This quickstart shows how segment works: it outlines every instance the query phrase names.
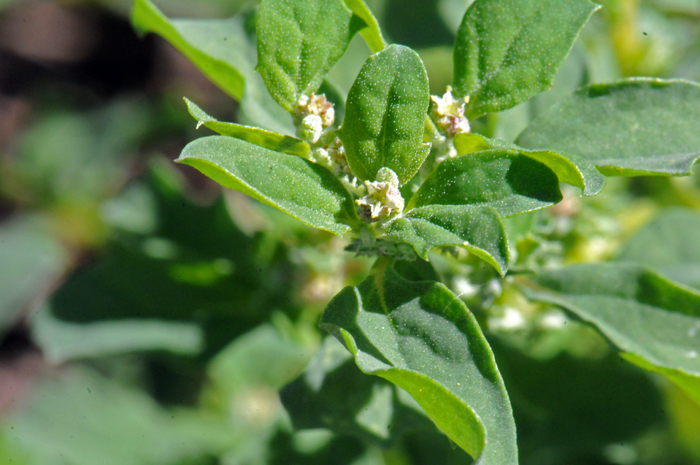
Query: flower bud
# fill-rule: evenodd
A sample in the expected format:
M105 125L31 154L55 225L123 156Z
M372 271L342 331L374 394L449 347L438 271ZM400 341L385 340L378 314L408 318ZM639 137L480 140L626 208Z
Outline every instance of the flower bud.
M323 132L322 120L320 116L310 114L303 118L297 130L297 136L302 139L312 144L318 142Z

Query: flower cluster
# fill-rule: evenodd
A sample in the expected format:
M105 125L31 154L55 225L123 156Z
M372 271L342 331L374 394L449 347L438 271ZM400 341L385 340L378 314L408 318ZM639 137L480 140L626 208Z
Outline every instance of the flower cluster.
M318 95L312 94L310 96L302 95L297 104L294 115L294 122L297 127L297 135L302 139L315 145L320 140L325 128L327 128L334 124L335 120L335 116L334 105L326 99L325 94Z
M431 110L431 117L440 131L448 137L451 138L458 134L470 132L470 126L468 120L464 115L465 111L465 105L470 101L468 96L457 100L452 93L452 89L449 85L445 94L441 97L433 95L431 99L433 103Z
M401 213L404 207L404 200L399 189L399 183L397 175L391 169L384 167L377 173L376 181L370 182L365 180L366 195L355 202L360 206L364 207L369 220L376 220L385 221Z

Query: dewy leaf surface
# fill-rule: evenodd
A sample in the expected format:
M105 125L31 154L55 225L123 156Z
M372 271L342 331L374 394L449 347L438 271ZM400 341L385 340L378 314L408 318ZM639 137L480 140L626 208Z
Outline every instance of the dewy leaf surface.
M373 181L378 171L383 167L391 168L398 176L401 184L408 182L416 173L428 154L431 145L423 143L426 114L429 103L428 77L422 61L412 49L398 45L392 45L368 59L362 68L348 95L345 119L340 135L346 150L348 162L353 171L360 179Z
M514 465L518 463L514 421L508 397L492 353L474 317L461 300L440 283L429 280L409 280L403 277L409 273L415 277L427 277L434 273L423 272L419 267L430 267L426 262L395 262L381 258L374 266L370 276L358 286L346 288L332 300L323 314L320 325L338 338L354 356L357 364L363 372L385 378L410 393L440 429L455 443L484 465Z
M625 244L624 248L617 258L618 261L632 261L650 266L668 278L696 288L700 288L700 213L689 209L675 208L665 210L655 219L643 228Z
M454 51L454 87L458 94L471 96L467 111L471 118L487 113L496 112L510 108L551 87L555 73L570 51L580 31L591 15L600 7L589 0L477 0L468 8L458 31Z
M245 85L245 72L243 68L248 60L245 56L246 40L242 25L243 21L240 17L222 20L208 19L204 20L190 19L170 20L149 0L135 0L131 15L131 21L134 27L142 33L152 32L161 36L182 53L225 92L237 100L242 99Z
M548 291L528 292L531 298L561 306L597 328L607 338L622 351L629 354L627 358L646 369L649 364L658 372L672 375L668 377L690 393L696 399L700 399L700 306L700 292L679 285L640 265L629 263L608 263L604 264L579 265L543 272L537 278L537 283Z
M580 188L585 196L597 195L602 189L605 183L605 177L591 164L581 157L570 154L564 155L548 150L529 150L499 139L490 139L475 133L457 134L454 140L455 147L460 155L470 154L474 152L492 149L502 149L514 151L521 155L529 157L542 163L552 170L557 176L561 182Z
M469 155L447 159L436 167L409 202L407 209L432 205L468 205L493 207L503 218L551 206L562 199L558 178L547 166L529 157L510 150L494 149L474 153Z
M290 112L294 111L299 96L312 94L319 88L325 75L342 56L354 34L365 26L364 21L353 15L342 0L263 0L258 13L256 30L257 34L258 60L257 68L264 80L270 93L281 106Z
M306 157L310 152L310 146L305 142L296 138L259 128L232 123L220 122L206 113L194 103L185 98L190 113L198 122L198 127L202 125L224 136L234 137L262 147L284 153Z
M665 80L646 78L633 78L613 84L593 85L582 89L553 107L534 121L518 138L516 143L524 147L536 149L548 149L563 153L578 154L599 168L603 174L612 176L659 175L688 175L692 173L692 165L700 154L700 87L697 83L679 80Z
M352 12L366 23L367 27L363 28L360 32L372 53L378 52L384 49L386 45L381 32L380 28L376 19L366 4L364 0L345 0L345 4Z
M492 207L461 205L432 205L413 209L385 226L385 232L394 240L410 244L421 258L427 259L429 251L434 247L447 246L461 246L488 262L503 276L508 269L509 259L506 230L498 214Z
M177 161L194 167L206 175L224 186L244 193L262 202L277 208L311 226L340 235L351 230L358 220L351 196L336 177L328 170L302 158L272 151L235 138L219 136L212 136L195 140L186 146Z

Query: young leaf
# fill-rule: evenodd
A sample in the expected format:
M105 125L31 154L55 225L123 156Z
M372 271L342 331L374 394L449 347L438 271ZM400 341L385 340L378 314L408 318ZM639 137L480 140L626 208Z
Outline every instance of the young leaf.
M607 263L605 264L580 265L543 272L535 280L547 291L528 291L529 298L561 306L597 328L600 332L622 351L629 354L627 358L641 366L652 365L654 371L673 375L668 377L696 398L700 398L700 336L700 292L679 285L641 265L626 263Z
M469 154L474 152L492 149L502 149L514 151L521 155L529 157L542 163L552 170L557 176L561 182L580 188L585 196L597 195L602 189L605 183L605 178L594 166L579 156L569 154L565 156L549 150L528 150L499 139L490 139L476 133L465 133L455 136L454 143L459 155Z
M700 232L700 213L689 209L675 208L666 210L628 241L617 258L618 261L632 261L650 266L668 278L696 288L700 288Z
M478 152L468 155L445 160L436 167L409 202L407 209L432 205L468 205L489 206L495 209L503 218L536 210L550 206L560 201L562 197L557 176L544 164L510 150L495 149Z
M411 244L421 258L427 259L429 251L434 247L447 246L461 246L488 262L503 276L507 270L509 262L507 238L504 226L497 212L490 207L462 205L454 206L431 205L413 209L385 226L385 232L396 241Z
M553 107L533 122L518 138L516 143L527 148L551 149L563 154L571 153L578 154L599 168L603 174L611 176L660 175L688 175L692 173L692 166L700 153L700 86L696 83L679 80L666 80L643 78L634 78L610 84L585 87Z
M257 24L258 64L257 68L264 80L270 93L280 105L292 113L300 96L316 92L322 83L324 76L337 61L341 58L353 36L366 25L359 17L353 15L346 6L343 0L263 0L258 13Z
M381 32L380 28L376 19L366 4L364 0L345 0L345 4L353 13L364 21L367 26L360 31L360 32L372 53L376 53L384 49L386 45Z
M177 161L194 167L206 175L224 186L244 193L264 203L279 209L310 226L340 235L348 231L359 222L352 198L337 178L327 169L299 157L283 154L230 137L212 136L195 140L186 146Z
M131 18L133 27L142 33L152 32L161 36L182 53L216 84L234 99L239 100L243 97L245 82L245 65L248 61L245 56L246 40L242 25L242 18L234 18L223 20L192 20L186 19L170 20L149 0L134 0Z
M233 123L220 122L206 113L194 103L185 98L190 113L198 122L198 127L202 125L224 136L234 137L268 149L284 153L306 157L310 152L310 148L307 143L299 139L259 128L241 125Z
M396 262L383 258L377 261L369 277L358 286L346 288L332 300L324 312L320 325L340 340L353 355L358 366L363 372L385 378L411 394L437 426L455 443L484 465L514 465L518 462L514 422L508 397L492 353L474 317L461 300L440 283L428 280L411 281L405 278L406 271L419 276L424 274L420 267L430 267L426 262Z
M476 0L467 11L458 30L454 51L454 88L459 95L468 95L471 99L466 111L470 118L510 108L551 87L556 72L570 51L580 31L592 14L600 7L589 0Z
M422 143L429 100L429 90L427 73L419 56L411 49L398 45L392 45L382 51L370 57L362 68L348 95L345 119L340 135L346 150L348 162L353 171L360 179L373 181L378 171L383 167L391 168L398 176L402 186L413 177L429 153L430 145Z
M390 445L406 431L418 429L429 430L435 428L422 410L407 393L381 378L363 374L352 360L352 356L334 337L328 337L323 343L318 353L301 376L281 391L281 399L296 430L305 429L327 428L340 435L354 435L385 446Z

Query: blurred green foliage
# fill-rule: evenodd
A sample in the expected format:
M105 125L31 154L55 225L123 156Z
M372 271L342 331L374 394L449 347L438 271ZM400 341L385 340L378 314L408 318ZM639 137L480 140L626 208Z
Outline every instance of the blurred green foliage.
M224 116L289 133L289 121L276 119L259 78L252 77L239 104L214 88L160 79L107 98L80 101L59 84L12 97L29 106L31 115L13 129L12 140L0 148L0 363L0 399L13 397L13 404L0 403L0 464L43 465L241 465L284 464L421 465L470 463L470 458L439 432L405 392L380 379L364 377L333 340L324 339L317 325L323 306L345 285L358 285L368 272L369 262L344 252L341 240L311 229L264 205L216 187L188 171L186 176L169 162L195 132L180 96L198 94ZM515 410L522 464L700 465L700 407L681 389L622 360L597 333L550 306L525 299L511 277L503 280L474 256L445 253L434 256L440 275L475 313L493 347ZM698 289L700 271L700 180L696 177L611 179L600 197L581 200L571 195L549 210L507 220L516 273L536 267L619 258L650 264L663 274ZM582 85L638 75L700 79L700 2L696 0L604 0L556 77L552 89L505 112L473 121L475 131L511 141L537 116ZM388 39L417 49L428 70L432 93L441 93L452 79L451 46L469 0L368 0ZM236 14L236 31L247 43L245 72L253 76L255 0L157 1L167 16L224 18ZM356 36L324 85L344 98L370 51ZM112 15L125 22L131 6L130 0L75 1L61 7ZM42 353L40 368L32 372L26 392L12 392L20 383L19 363L37 351ZM173 70L178 58L162 45L153 61ZM0 12L6 14L26 4L0 0ZM377 425L401 432L390 439ZM662 235L669 249L657 248Z

